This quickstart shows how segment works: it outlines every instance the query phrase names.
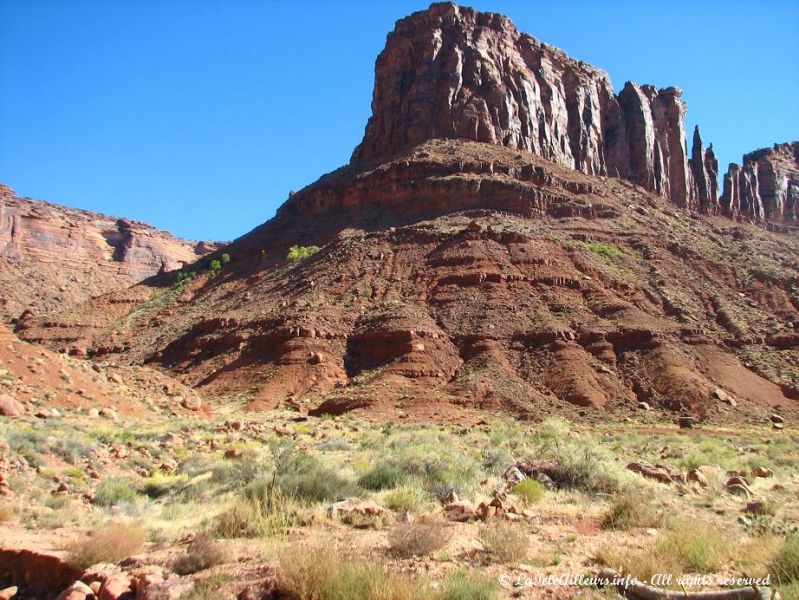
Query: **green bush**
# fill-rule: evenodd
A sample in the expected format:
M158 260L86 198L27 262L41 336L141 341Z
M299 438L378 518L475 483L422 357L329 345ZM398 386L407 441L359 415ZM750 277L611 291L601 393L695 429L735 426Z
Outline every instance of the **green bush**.
M320 247L312 245L313 246L304 246L294 245L289 248L287 255L287 259L291 261L297 261L306 259L320 251Z
M226 265L230 263L231 259L230 255L227 253L223 253L220 258L220 261L222 266Z
M521 498L525 503L530 504L535 503L541 500L545 494L546 488L538 481L528 478L517 483L511 490L513 494Z
M402 484L407 480L407 474L401 469L393 465L386 463L379 463L360 477L357 483L362 487L369 490L376 491L388 489L393 489Z
M392 510L401 513L420 513L427 509L432 502L432 498L429 493L417 485L410 484L406 484L393 490L386 495L384 499L385 505Z
M220 260L216 260L216 259L211 261L209 267L212 273L216 273L221 270L222 266Z
M95 493L94 503L99 505L108 507L117 505L123 503L131 503L135 501L138 495L135 485L131 480L123 478L114 477L103 480L99 485Z

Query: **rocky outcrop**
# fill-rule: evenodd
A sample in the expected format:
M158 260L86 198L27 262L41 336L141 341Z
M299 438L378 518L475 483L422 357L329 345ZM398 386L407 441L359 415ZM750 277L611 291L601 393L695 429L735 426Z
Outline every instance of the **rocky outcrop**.
M377 61L372 113L363 141L353 154L353 162L382 158L431 138L455 138L497 144L530 152L588 174L620 176L664 196L683 208L698 209L697 195L687 154L684 125L685 109L680 90L670 87L662 90L629 82L617 97L606 73L518 31L507 17L442 3L398 21Z
M116 218L39 201L17 197L10 188L0 185L0 305L0 313L5 320L17 317L25 309L41 310L63 303L76 303L114 288L131 285L159 272L174 270L216 249L217 244L182 240L140 222Z
M712 144L705 150L698 125L694 131L690 165L696 187L696 195L698 207L701 212L712 214L717 214L720 209L718 194L718 162L713 151Z
M771 148L760 149L744 156L742 167L731 162L724 177L723 192L721 199L721 207L724 213L732 217L795 226L799 217L799 142L776 144Z

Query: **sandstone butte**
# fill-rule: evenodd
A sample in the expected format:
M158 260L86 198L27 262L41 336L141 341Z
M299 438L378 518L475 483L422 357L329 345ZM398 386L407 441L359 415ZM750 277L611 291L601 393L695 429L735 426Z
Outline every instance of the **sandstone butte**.
M646 407L720 421L759 419L775 411L795 413L799 394L799 257L796 216L799 193L799 142L747 154L741 166L731 164L719 194L717 160L695 130L689 153L681 91L628 83L616 95L606 73L517 31L508 18L445 3L398 21L377 61L371 117L351 162L289 197L273 219L177 273L167 271L136 285L100 294L77 307L60 305L42 314L25 314L15 326L20 337L80 356L155 368L212 398L245 397L253 411L281 405L316 414L356 410L375 418L413 417L444 420L468 410L503 410L524 419L553 414L623 414ZM164 271L151 243L142 246L141 272ZM321 250L305 260L287 261L289 246L321 246ZM207 267L224 252L233 259L216 275Z

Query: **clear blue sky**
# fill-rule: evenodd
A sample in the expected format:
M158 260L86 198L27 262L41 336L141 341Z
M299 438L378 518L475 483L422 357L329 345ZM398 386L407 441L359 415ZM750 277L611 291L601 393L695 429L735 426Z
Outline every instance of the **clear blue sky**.
M276 2L233 0L138 0L0 0L0 179L23 195L145 221L188 238L232 240L269 218L289 194L348 161L369 117L374 61L396 19L430 4L422 1ZM713 141L723 168L749 150L799 138L799 34L799 3L795 0L747 2L535 0L517 1L477 0L464 4L509 15L523 30L609 72L617 91L627 79L659 86L676 85L684 89L690 130L698 121L706 141Z

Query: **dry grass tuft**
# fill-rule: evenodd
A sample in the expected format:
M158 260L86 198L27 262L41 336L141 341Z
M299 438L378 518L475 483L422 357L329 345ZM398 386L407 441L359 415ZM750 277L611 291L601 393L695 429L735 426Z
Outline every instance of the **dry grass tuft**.
M625 530L637 527L659 527L663 524L664 518L663 514L655 509L649 501L629 492L625 492L615 497L603 518L602 523L605 529Z
M70 562L81 569L101 562L116 563L138 552L143 546L147 538L147 533L143 528L135 524L112 523L96 529L85 539L75 542L67 548Z
M416 556L425 556L444 547L452 537L452 531L446 524L435 521L419 521L421 522L398 524L390 531L388 537L390 548L392 553L402 558L410 558Z
M188 546L184 555L177 558L173 566L174 571L181 575L186 575L195 573L223 563L225 558L225 554L221 544L213 539L208 533L199 534Z
M479 540L485 550L493 555L499 562L507 564L514 564L522 562L526 559L529 544L526 532L517 524L506 522L497 522L480 528Z

